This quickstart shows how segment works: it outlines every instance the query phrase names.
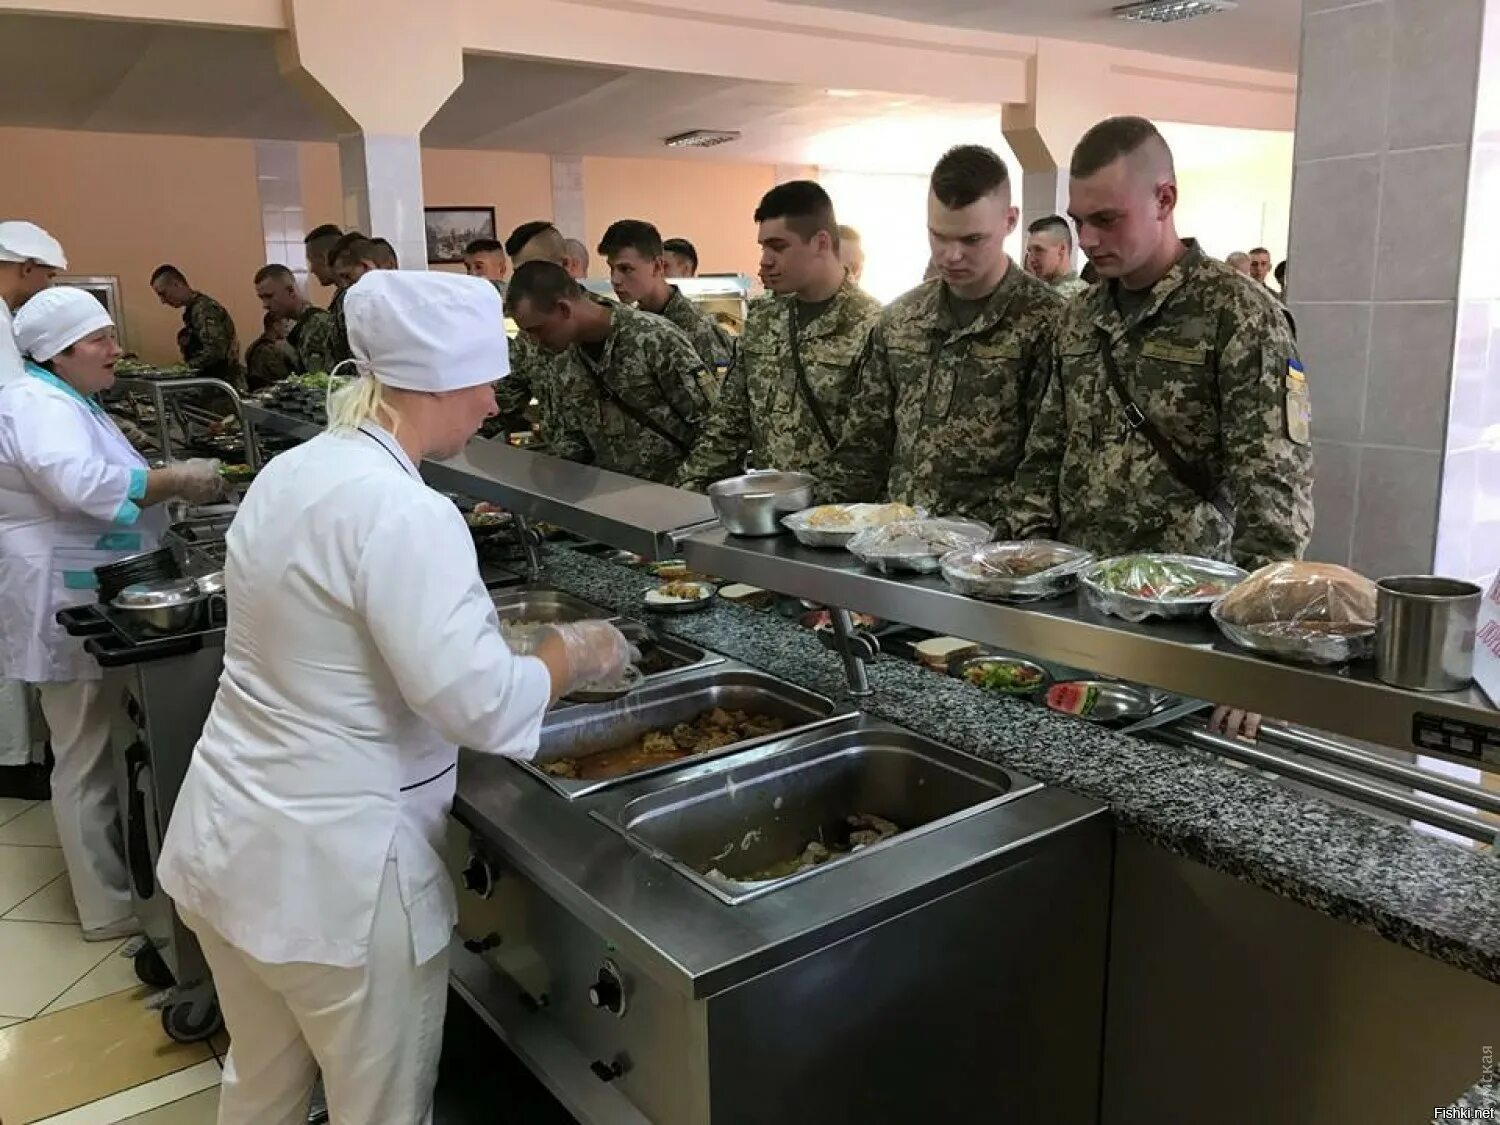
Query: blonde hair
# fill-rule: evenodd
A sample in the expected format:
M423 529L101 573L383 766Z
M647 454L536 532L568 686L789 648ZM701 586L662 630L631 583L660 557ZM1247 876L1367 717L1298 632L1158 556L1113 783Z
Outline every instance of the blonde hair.
M330 394L328 408L328 430L333 431L356 429L366 421L372 421L393 435L397 433L400 422L399 414L386 400L384 387L371 374L365 373Z

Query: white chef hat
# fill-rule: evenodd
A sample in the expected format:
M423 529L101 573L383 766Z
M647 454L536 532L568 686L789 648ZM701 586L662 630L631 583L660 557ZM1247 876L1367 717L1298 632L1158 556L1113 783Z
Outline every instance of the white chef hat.
M101 303L87 291L69 286L57 286L43 290L24 304L14 317L13 329L17 344L21 351L41 363L46 362L77 342L102 328L112 327L114 322Z
M58 269L67 269L67 261L60 243L43 229L30 222L13 220L0 222L0 262L22 262L34 260L46 266Z
M397 389L434 392L459 390L498 380L510 372L502 298L487 280L452 273L419 271L384 270L367 272L348 291L344 306L351 352L359 369L372 375L380 383Z

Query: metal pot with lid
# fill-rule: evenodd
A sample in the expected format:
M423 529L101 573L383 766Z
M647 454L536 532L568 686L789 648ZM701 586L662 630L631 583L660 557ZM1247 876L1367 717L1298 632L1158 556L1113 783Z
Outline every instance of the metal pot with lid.
M175 579L131 585L117 594L110 604L123 624L144 636L170 636L190 630L198 624L208 598L194 579Z

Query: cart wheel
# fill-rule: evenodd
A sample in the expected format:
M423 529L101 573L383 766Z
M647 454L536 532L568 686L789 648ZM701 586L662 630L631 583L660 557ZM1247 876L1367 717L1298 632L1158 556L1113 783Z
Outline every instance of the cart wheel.
M161 1009L161 1022L165 1034L174 1041L181 1043L191 1043L205 1041L219 1032L224 1026L217 1000L210 999L202 1002L185 1002L167 1005Z
M143 983L154 988L169 988L176 982L169 968L154 945L148 943L133 959L134 970L138 979Z

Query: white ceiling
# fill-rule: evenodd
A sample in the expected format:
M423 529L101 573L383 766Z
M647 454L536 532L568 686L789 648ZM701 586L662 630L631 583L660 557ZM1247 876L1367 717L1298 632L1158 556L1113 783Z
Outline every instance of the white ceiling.
M876 171L923 171L954 136L996 128L999 109L874 93L839 96L822 89L544 61L468 56L464 82L424 131L423 142L434 147L792 163L830 163ZM333 129L279 73L272 35L258 32L87 21L0 14L0 125L296 140L332 140ZM710 150L667 150L663 138L697 128L739 130L742 139ZM871 129L892 124L911 143L872 146L867 139Z
M1298 67L1302 0L1240 0L1237 10L1168 25L1135 24L1111 18L1109 9L1126 0L784 0L789 3L890 17L941 26L1100 43L1159 54L1294 73Z

